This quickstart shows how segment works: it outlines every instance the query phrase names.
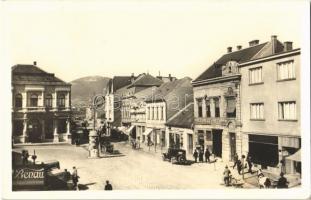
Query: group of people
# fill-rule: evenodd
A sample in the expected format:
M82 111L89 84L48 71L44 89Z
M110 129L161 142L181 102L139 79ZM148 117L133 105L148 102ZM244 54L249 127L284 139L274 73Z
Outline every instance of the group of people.
M70 180L71 179L73 183L73 188L76 190L80 189L78 187L79 178L77 169L74 165L72 174L70 174L70 172L66 169L64 170L65 174L64 175L66 181ZM110 184L109 180L106 180L105 190L111 190L113 189L111 184Z
M205 149L205 153L203 150L203 148L198 149L200 150L195 149L193 155L195 162L198 162L198 158L199 158L199 162L204 162L204 156L205 158L205 162L209 162L210 164L210 158L211 154L208 148Z
M246 155L242 155L240 160L237 153L235 153L234 158L234 162L233 169L234 169L236 165L238 173L239 174L241 175L241 171L246 168L248 167L248 172L251 173L252 173L252 159L250 155L248 153L246 157L244 156Z

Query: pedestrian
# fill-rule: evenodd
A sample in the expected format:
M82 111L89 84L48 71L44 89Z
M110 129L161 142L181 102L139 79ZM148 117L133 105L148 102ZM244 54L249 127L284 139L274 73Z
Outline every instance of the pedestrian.
M210 156L211 154L208 148L206 148L205 155L205 162L207 162L207 160L210 164Z
M246 168L245 155L242 155L241 158L241 169L243 172L244 174L244 168Z
M248 153L247 156L246 161L248 165L248 172L251 173L252 173L252 162L251 157Z
M203 149L200 149L199 154L199 161L201 162L205 161L203 159L204 154Z
M234 156L233 160L234 158L234 161L233 170L235 166L237 166L239 158L238 159L238 154L236 153L235 152Z
M224 182L226 186L229 186L230 180L231 171L229 170L227 165L226 164L225 169L223 173L224 177Z
M289 181L288 183L287 179L284 177L284 173L282 171L280 174L280 178L278 180L277 184L277 188L288 188Z
M285 173L285 163L284 158L279 162L278 166L280 174L281 172Z
M75 140L75 145L78 146L80 142L79 136L77 134Z
M197 162L198 154L198 152L196 148L193 154L194 160L195 158L195 164Z
M76 189L78 189L78 186L77 188L78 184L78 180L79 178L77 170L75 166L73 168L72 179L73 183L73 187Z
M105 190L113 190L112 185L108 182L110 181L106 180Z
M237 164L237 170L239 175L241 175L242 165L242 163L240 159L238 159Z
M29 154L27 150L22 150L22 161L23 165L28 164L28 162Z

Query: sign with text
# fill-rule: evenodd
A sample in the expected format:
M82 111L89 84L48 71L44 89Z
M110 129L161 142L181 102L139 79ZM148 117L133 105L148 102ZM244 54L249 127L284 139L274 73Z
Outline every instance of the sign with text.
M13 177L13 187L15 186L19 187L20 186L44 186L45 175L44 168L32 166L22 166L24 167L19 167L13 170L12 179Z

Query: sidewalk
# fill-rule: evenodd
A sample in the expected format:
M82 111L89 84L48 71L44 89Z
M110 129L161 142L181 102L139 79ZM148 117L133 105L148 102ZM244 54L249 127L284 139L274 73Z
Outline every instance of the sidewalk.
M13 144L13 148L16 147L31 146L42 146L57 145L73 145L67 142L45 142L43 143L21 143Z

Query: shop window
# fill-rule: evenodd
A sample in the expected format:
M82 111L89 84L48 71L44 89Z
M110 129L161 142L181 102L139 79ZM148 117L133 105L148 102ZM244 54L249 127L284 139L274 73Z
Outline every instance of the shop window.
M20 94L16 94L15 99L15 107L17 108L21 108L22 106L22 95Z

